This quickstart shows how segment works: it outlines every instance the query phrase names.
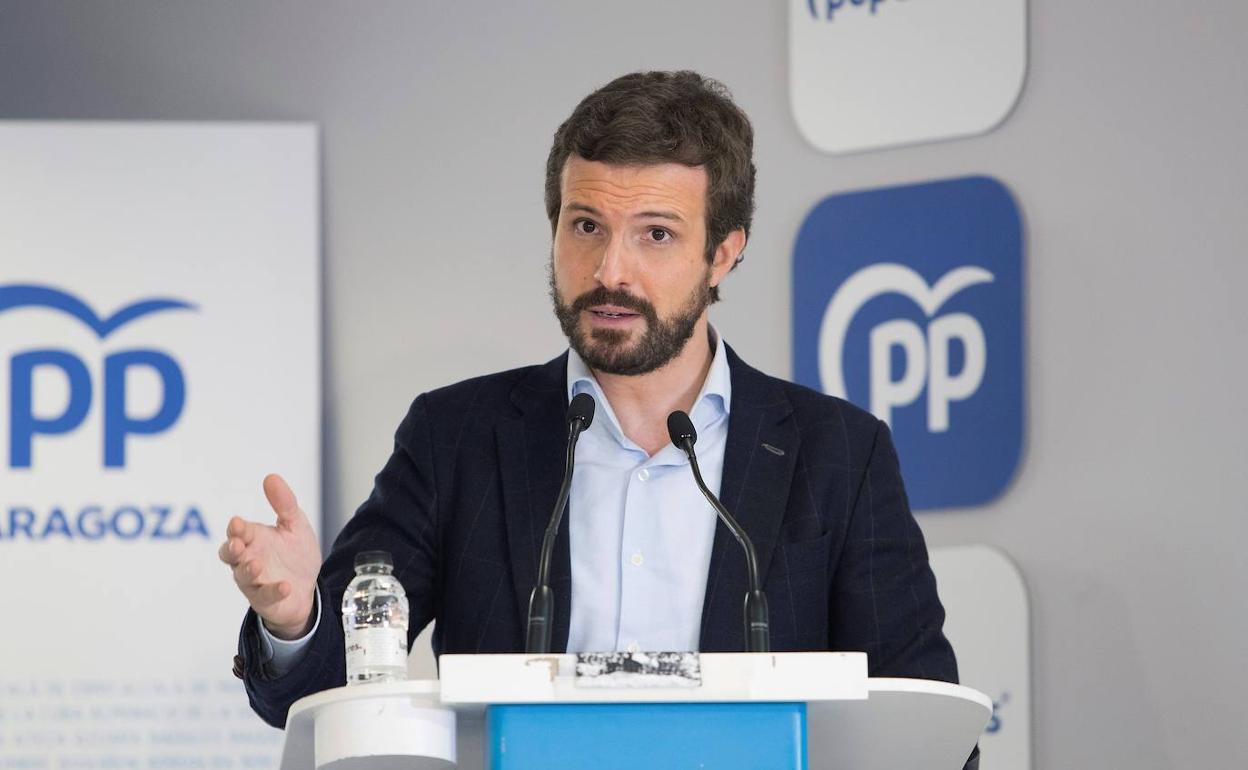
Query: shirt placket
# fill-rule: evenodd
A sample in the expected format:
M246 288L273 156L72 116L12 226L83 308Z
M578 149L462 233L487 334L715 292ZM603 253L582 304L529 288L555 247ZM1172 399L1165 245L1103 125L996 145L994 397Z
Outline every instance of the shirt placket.
M620 622L616 642L616 649L635 652L640 650L647 635L646 629L653 623L654 609L648 606L653 598L653 566L647 562L654 556L656 531L654 519L660 509L654 478L657 470L652 461L648 459L629 471L622 531L620 558L621 572Z

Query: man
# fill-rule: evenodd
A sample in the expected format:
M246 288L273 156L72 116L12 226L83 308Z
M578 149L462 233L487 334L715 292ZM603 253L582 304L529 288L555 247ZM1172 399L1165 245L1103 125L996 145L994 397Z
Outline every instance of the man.
M344 529L322 566L313 532L283 480L270 475L263 486L278 519L275 527L232 519L221 554L251 606L240 640L242 672L253 707L267 722L281 726L294 699L345 683L343 638L338 606L358 551L388 549L411 602L410 638L435 619L434 652L523 652L528 595L535 581L539 545L560 483L566 439L564 413L572 395L588 391L597 401L597 417L580 442L565 530L558 541L551 584L556 595L555 650L742 650L746 571L742 553L695 488L684 454L669 442L665 418L676 408L689 412L699 433L698 449L704 476L753 538L770 603L773 650L866 650L871 675L956 680L956 667L922 537L907 504L887 426L840 400L763 375L742 362L709 325L707 311L722 281L742 258L753 209L752 128L720 86L692 72L627 74L589 95L557 131L547 165L546 200L553 236L549 289L571 350L548 363L474 379L419 396L398 429L394 453L377 477L373 492Z

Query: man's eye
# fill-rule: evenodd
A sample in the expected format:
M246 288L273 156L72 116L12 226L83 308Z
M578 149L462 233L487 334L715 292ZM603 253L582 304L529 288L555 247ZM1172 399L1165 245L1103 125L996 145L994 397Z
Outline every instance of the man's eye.
M650 231L651 239L657 242L661 242L670 238L670 233L664 229L658 228L652 228Z
M597 226L594 222L587 220L578 220L575 225L576 229L581 232L587 234L591 234L597 231Z

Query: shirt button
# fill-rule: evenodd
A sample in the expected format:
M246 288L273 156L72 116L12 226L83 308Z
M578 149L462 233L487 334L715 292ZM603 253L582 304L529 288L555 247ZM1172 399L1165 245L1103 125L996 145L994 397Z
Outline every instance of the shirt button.
M627 647L627 652L635 654L640 651L640 645L635 641L629 643Z
M643 564L644 560L643 556L640 552L636 552L631 556L630 561L633 566L639 567Z
M648 468L643 468L638 472L637 477L643 482L647 480L650 476L650 472Z

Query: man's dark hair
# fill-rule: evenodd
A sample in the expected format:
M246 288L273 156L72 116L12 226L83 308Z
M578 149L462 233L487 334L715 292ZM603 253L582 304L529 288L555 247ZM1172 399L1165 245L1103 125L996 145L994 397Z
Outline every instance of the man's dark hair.
M731 100L728 90L719 82L690 71L671 72L640 72L621 76L588 95L556 131L546 167L545 202L552 229L556 228L561 204L561 174L566 161L573 153L586 160L622 165L673 163L705 168L708 178L706 214L706 258L712 262L715 250L732 231L741 227L748 237L754 206L755 168L752 159L753 130L747 116ZM718 301L718 287L712 288L712 301Z

